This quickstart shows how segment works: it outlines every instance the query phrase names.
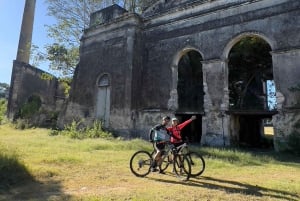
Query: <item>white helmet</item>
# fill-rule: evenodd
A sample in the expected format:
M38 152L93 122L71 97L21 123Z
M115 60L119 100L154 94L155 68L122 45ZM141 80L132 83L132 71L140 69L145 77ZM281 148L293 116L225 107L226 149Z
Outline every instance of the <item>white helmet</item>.
M172 121L178 121L178 119L174 117L173 119L172 117Z

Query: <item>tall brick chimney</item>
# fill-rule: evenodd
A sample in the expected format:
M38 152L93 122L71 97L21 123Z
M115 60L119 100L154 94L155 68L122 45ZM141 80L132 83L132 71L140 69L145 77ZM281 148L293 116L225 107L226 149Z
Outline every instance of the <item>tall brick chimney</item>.
M34 16L36 0L26 0L25 3L23 15L21 30L19 39L19 43L18 48L16 60L20 62L29 63L30 56L30 52L32 37L33 28Z

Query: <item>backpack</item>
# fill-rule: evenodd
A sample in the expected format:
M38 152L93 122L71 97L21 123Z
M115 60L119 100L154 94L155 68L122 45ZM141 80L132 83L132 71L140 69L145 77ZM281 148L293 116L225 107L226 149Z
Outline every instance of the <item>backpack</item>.
M170 141L170 134L169 136L168 132L163 125L159 124L157 125L151 129L150 128L149 135L149 140L150 142L159 141Z
M148 136L149 136L149 142L154 142L154 129L150 129Z
M154 130L154 141L170 141L170 136L167 131L168 130L162 129L158 129L160 130Z

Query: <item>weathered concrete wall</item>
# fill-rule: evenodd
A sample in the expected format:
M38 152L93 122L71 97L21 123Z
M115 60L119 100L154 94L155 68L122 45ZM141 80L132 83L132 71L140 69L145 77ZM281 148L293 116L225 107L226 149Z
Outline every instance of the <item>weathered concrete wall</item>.
M44 110L45 114L41 113L39 117L36 118L38 122L34 122L40 125L43 125L47 119L48 112L58 112L61 108L65 97L64 92L64 87L59 84L58 80L54 77L50 80L42 79L42 74L47 72L45 72L28 64L22 62L14 61L9 100L8 111L8 116L10 119L14 119L20 108L27 102L29 97L33 95L39 96L42 102L41 111Z
M300 90L294 90L296 91L290 90L294 87L299 87L300 81L299 79L300 75L299 67L300 65L300 49L290 49L283 51L273 51L272 55L274 63L274 72L276 83L277 95L278 109L279 113L273 117L274 128L276 133L275 146L276 150L284 150L289 148L286 143L288 138L296 129L299 133L299 129L296 125L300 123Z
M62 126L65 122L69 122L74 118L83 118L88 122L95 119L95 114L97 87L97 81L101 75L108 74L110 79L111 95L109 128L114 128L115 132L129 133L133 126L132 116L138 101L141 72L141 57L139 56L141 51L141 45L140 36L141 34L139 17L134 14L125 14L127 15L115 19L106 24L94 26L87 30L82 39L80 54L80 60L75 73L69 103L66 109L66 113L60 121Z
M257 36L265 40L270 46L272 50L274 77L278 94L279 110L283 110L298 103L299 95L291 92L288 88L298 83L299 71L300 24L300 0L265 0L251 1L247 0L209 1L183 1L159 1L146 11L142 17L126 13L121 16L113 17L106 23L96 25L86 30L82 39L80 61L75 74L70 98L64 118L61 122L65 122L77 116L91 120L95 119L96 83L100 75L107 72L111 80L111 90L110 127L129 136L145 136L147 129L160 121L161 117L167 114L174 115L178 109L177 78L179 60L184 53L190 50L198 51L203 59L204 114L202 118L202 136L201 143L215 145L231 144L233 139L238 139L236 118L225 113L229 108L228 73L228 56L232 47L241 39L248 36ZM279 115L274 116L277 129L285 131L291 126L284 123L291 119L279 111ZM293 115L299 116L294 111L288 110Z
M261 37L269 43L273 51L287 49L299 48L299 13L300 1L288 1L246 1L243 3L239 1L218 1L208 2L204 4L194 5L183 9L169 10L164 14L149 15L145 22L145 45L146 53L144 59L144 67L145 75L150 75L144 77L143 102L145 108L166 108L170 98L171 84L171 78L172 61L175 55L187 48L198 50L204 58L204 85L206 89L205 93L205 108L206 114L203 119L203 124L206 125L205 131L206 139L202 142L210 144L222 144L224 134L226 143L229 142L228 138L230 130L229 116L222 120L218 114L224 110L228 110L228 83L227 60L230 49L240 38L249 35L256 35ZM283 74L274 72L275 76L275 83L280 83L291 73L290 68L295 69L300 64L297 59L290 58L282 59L282 64L279 64L281 69L283 64L292 66L287 70L283 70ZM289 82L296 82L297 73ZM278 62L275 58L273 63L275 69ZM149 94L153 94L154 90L158 96L146 96ZM289 91L285 93L294 96ZM158 78L154 83L153 78ZM288 32L289 37L286 36Z

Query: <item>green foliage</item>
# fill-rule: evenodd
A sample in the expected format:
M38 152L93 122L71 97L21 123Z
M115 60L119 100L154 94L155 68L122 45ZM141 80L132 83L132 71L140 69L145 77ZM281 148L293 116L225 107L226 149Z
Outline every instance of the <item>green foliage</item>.
M46 51L38 51L39 47L33 44L31 49L32 55L31 55L34 65L38 65L38 63L43 61L49 63L49 68L57 77L70 78L72 77L76 66L79 60L79 51L80 41L84 29L88 28L90 21L89 16L94 12L109 6L113 4L117 4L122 7L130 11L140 13L147 7L153 4L157 0L84 0L46 0L48 7L48 15L53 17L56 19L56 23L46 26L48 30L48 36L55 42L46 45Z
M87 137L92 138L111 138L112 136L112 134L103 130L103 127L102 122L98 121L94 121L93 126L89 127L86 128L85 132Z
M64 130L61 131L61 134L67 136L71 137L69 138L83 139L84 137L84 130L79 128L79 127L81 123L81 122L73 120L71 123L71 124L65 126Z
M71 86L72 79L68 77L62 77L57 80L61 83L65 90L64 93L67 98L69 96L69 92L71 87L70 84ZM41 78L41 79L46 80L51 80L55 77L53 75L46 73L42 73Z
M28 98L28 99L20 108L17 114L16 115L16 119L14 123L15 128L20 129L26 129L31 127L35 124L32 121L33 118L39 113L41 106L41 101L40 97L36 95L33 95Z
M34 95L30 97L29 97L28 101L24 104L22 106L19 111L18 116L19 118L24 119L28 119L32 117L32 116L38 112L41 106L41 100L39 96Z
M7 108L7 100L2 98L0 98L0 123L1 125L3 121L4 121Z
M78 64L79 56L79 47L72 46L66 47L68 46L57 44L59 43L55 43L46 47L47 52L47 56L46 59L51 62L49 67L52 71L59 72L58 78L59 77L70 77L73 75L77 62Z
M58 130L51 130L50 135L54 136L55 135L62 135L67 136L73 139L77 139L94 138L103 138L108 139L113 137L113 135L112 134L108 132L103 130L102 123L99 121L95 121L92 126L90 126L86 127L82 126L82 121L77 121L73 120L70 124L66 125L64 129L60 131Z
M0 83L0 99L3 98L8 98L9 90L9 85L5 83Z
M59 81L63 86L65 90L64 93L67 98L69 95L69 91L70 93L72 79L67 77L63 77L65 78L60 78Z
M41 79L46 80L51 80L55 77L54 76L47 73L42 73L41 75Z
M27 129L31 127L32 127L32 126L29 121L28 119L23 119L19 118L13 123L15 124L13 124L16 129L20 129L22 130Z

